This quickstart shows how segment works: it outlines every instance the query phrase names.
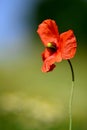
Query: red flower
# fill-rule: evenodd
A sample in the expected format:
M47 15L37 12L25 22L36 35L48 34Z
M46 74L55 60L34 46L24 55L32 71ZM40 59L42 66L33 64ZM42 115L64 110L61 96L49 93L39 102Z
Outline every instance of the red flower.
M42 53L42 57L44 64L43 62L42 71L44 72L48 72L54 69L55 65L54 63L57 62L61 62L63 58L65 60L73 58L76 52L76 46L77 48L76 40L75 36L72 30L69 30L63 33L59 34L57 25L56 24L54 20L48 19L46 20L44 20L39 26L37 32L39 35L45 47L46 47L44 52Z

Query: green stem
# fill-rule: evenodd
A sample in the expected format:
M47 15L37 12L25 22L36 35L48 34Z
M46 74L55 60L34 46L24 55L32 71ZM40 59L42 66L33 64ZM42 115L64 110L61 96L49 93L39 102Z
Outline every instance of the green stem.
M69 130L72 130L72 105L73 97L74 87L74 83L75 79L74 76L74 72L73 67L70 60L68 60L68 64L69 63L72 75L72 85L70 94L69 107Z
M75 79L73 67L70 60L68 60L68 64L69 63L72 75L72 81L74 82Z

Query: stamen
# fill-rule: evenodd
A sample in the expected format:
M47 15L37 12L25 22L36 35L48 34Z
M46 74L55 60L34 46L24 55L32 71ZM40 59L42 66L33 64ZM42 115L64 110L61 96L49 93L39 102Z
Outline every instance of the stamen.
M55 49L56 50L57 49L55 45L52 45L54 44L50 42L47 44L47 48Z
M47 47L52 47L53 46L52 43L49 42L47 45Z

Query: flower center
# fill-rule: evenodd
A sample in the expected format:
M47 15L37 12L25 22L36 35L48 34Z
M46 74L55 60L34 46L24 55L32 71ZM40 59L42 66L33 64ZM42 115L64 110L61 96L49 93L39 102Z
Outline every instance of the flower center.
M57 48L54 44L54 43L49 42L47 45L47 48L54 52L56 52Z

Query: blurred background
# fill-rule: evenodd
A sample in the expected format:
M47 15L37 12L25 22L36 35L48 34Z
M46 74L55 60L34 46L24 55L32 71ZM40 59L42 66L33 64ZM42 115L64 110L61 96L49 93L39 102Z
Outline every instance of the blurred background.
M87 18L87 0L53 0L1 0L0 3L0 130L61 130L67 130L69 124L68 111L69 113L68 105L70 93L71 85L71 72L67 61L62 61L61 63L57 63L54 71L45 74L41 72L41 68L42 64L41 54L44 48L39 37L36 32L39 24L44 20L50 18L55 20L59 28L59 32L61 33L70 29L73 29L75 34L77 38L77 42L78 46L77 51L75 58L71 60L74 69L75 77L75 83L73 103L72 111L73 117L73 130L86 130L87 128L87 77Z

